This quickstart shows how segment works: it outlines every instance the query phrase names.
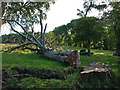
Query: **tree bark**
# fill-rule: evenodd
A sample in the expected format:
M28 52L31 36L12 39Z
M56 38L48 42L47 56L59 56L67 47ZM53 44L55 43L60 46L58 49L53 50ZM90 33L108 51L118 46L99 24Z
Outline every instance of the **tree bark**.
M23 44L19 46L13 48L7 51L9 51L10 52L15 49L17 49L24 46L31 44L33 44L39 47L41 51L43 56L45 57L49 57L47 58L57 60L62 62L66 62L70 65L74 67L80 67L80 56L78 51L77 50L73 51L59 52L54 52L51 48L51 51L48 47L47 49L44 44L42 43L44 42L40 42L34 35L35 34L30 34L20 23L15 20L3 19L2 20L8 21L8 22L11 27L13 31L19 34L23 37L27 37L25 36L28 35L27 39L30 41L31 41L31 42ZM14 22L18 24L23 30L26 34L27 35L23 34L22 34L14 29L12 24L9 22ZM47 25L46 23L44 31L44 35L45 37L45 32ZM40 29L42 30L43 28ZM42 26L42 24L40 25ZM33 50L32 48L31 50ZM45 38L44 39L45 41Z
M43 56L48 57L50 59L52 59L57 60L62 62L66 62L70 65L74 67L80 67L80 55L78 51L76 50L74 51L69 51L61 52L47 51L43 52Z
M103 45L104 45L103 49L106 50L108 50L108 46L106 38L105 40L102 41L104 41Z
M116 46L116 51L115 55L120 56L120 26L118 29L117 27L117 23L114 27L116 37L117 41Z
M88 40L88 56L91 56L90 47L90 40Z
M117 43L116 47L117 45L116 50L116 55L119 56L120 56L120 43Z
M81 47L81 42L80 45L79 47Z
M47 26L47 24L46 24L44 29L43 38L43 46L45 46L45 34Z
M41 31L41 45L43 42L43 35L42 37L43 33L43 29L42 18L42 10L40 9L36 9L40 11L40 19Z
M117 55L120 56L120 29L118 29L118 33L117 34L118 38L117 39L116 52Z

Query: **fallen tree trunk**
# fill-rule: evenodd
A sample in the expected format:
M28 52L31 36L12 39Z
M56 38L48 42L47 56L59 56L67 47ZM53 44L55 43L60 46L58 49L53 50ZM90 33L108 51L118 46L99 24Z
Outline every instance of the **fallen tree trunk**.
M57 60L62 62L66 62L70 65L74 67L79 67L80 65L80 56L78 51L76 50L74 51L69 51L61 52L47 51L43 52L43 54L44 56L49 58L52 59Z
M25 44L18 46L12 48L4 51L5 52L9 52L9 53L14 50L17 49L21 48L19 47L24 47L24 49L28 49L32 51L38 51L37 55L38 54L42 54L43 57L47 57L47 58L56 60L60 61L64 63L68 63L67 64L72 66L75 67L80 67L80 55L78 51L77 50L73 51L68 51L60 52L62 51L56 52L49 49L47 49L44 51L38 50L40 49L35 49L27 47L26 46L30 44L37 45L33 43L28 43L26 44Z
M66 62L70 65L74 67L79 67L80 65L80 56L78 52L79 51L74 50L76 51L57 52L52 51L54 50L50 50L50 49L45 47L45 33L47 25L46 23L44 30L44 34L43 31L42 16L42 10L38 9L40 12L40 17L41 33L41 42L33 35L35 34L31 34L18 22L16 20L4 19L0 18L3 20L7 21L9 24L12 30L17 33L21 36L28 39L30 41L27 43L23 43L22 45L18 46L6 51L7 53L7 51L11 52L12 50L17 49L21 47L24 47L31 44L36 45L38 48L39 46L39 49L35 51L39 51L43 53L41 54L45 57L49 57L47 58L57 60L62 62ZM26 34L23 34L14 29L13 26L11 22L14 22L21 27ZM34 30L32 30L32 33L34 33ZM26 48L32 50L34 49Z

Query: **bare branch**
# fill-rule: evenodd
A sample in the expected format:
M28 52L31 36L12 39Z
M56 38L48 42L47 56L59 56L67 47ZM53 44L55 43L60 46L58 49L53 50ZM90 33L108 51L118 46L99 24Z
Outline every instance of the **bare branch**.
M24 46L32 44L37 45L36 43L32 42L24 44L23 44L19 46L14 47L6 51L3 52L9 52L10 53L12 51L21 47L25 47Z
M91 1L89 6L86 11L84 15L84 17L86 17L93 4L92 1Z
M43 38L43 46L45 46L45 33L47 26L47 22L44 29Z
M30 34L29 34L25 28L19 23L15 20L13 19L1 19L3 20L12 22L16 22L20 27L21 25L21 27L24 31L25 32L30 36L32 35Z
M28 49L32 51L41 51L39 49L35 49L27 47L24 48L27 49Z
M25 38L27 37L23 34L21 33L20 33L14 29L11 23L9 22L8 22L12 30L20 35ZM35 42L32 40L28 37L26 38L32 42Z
M40 19L41 31L41 44L42 42L42 36L43 30L42 17L42 10L38 8L35 8L40 11Z
M1 19L4 20L12 22L16 22L19 26L21 26L22 29L30 36L38 43L38 46L44 50L48 49L47 48L41 44L37 38L33 35L27 32L27 30L19 23L15 20L5 19Z
M21 8L27 5L28 4L30 3L28 2L26 2L26 4L25 2Z
M34 31L32 27L32 35L34 35Z

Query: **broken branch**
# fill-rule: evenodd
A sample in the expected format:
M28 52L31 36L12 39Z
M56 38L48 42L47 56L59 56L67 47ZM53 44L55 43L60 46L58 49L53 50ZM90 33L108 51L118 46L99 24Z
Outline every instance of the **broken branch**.
M24 46L32 44L37 45L36 43L32 42L24 44L23 44L19 46L14 47L6 51L3 52L9 52L9 53L14 50Z
M47 26L47 22L44 29L43 38L43 46L45 46L45 33Z
M38 46L44 50L48 49L47 48L41 44L37 38L33 35L27 32L27 30L19 23L15 20L11 19L13 20L7 19L1 19L4 20L12 22L16 22L19 26L21 26L22 29L30 36L38 43Z
M12 30L20 35L25 38L27 37L23 34L22 34L15 30L10 22L8 22ZM29 38L29 37L26 38L32 42L35 42Z

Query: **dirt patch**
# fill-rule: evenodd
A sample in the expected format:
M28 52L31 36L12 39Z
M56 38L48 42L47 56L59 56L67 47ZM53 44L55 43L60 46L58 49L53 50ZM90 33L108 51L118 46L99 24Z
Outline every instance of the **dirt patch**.
M35 70L37 69L30 69L32 70L28 69L23 69L16 67L15 67L10 70L16 70L19 74L13 76L19 79L21 79L27 77L35 77L43 79L60 79L65 80L67 76L68 75L73 73L76 72L76 69L72 68L74 69L64 70L53 70L39 69Z

